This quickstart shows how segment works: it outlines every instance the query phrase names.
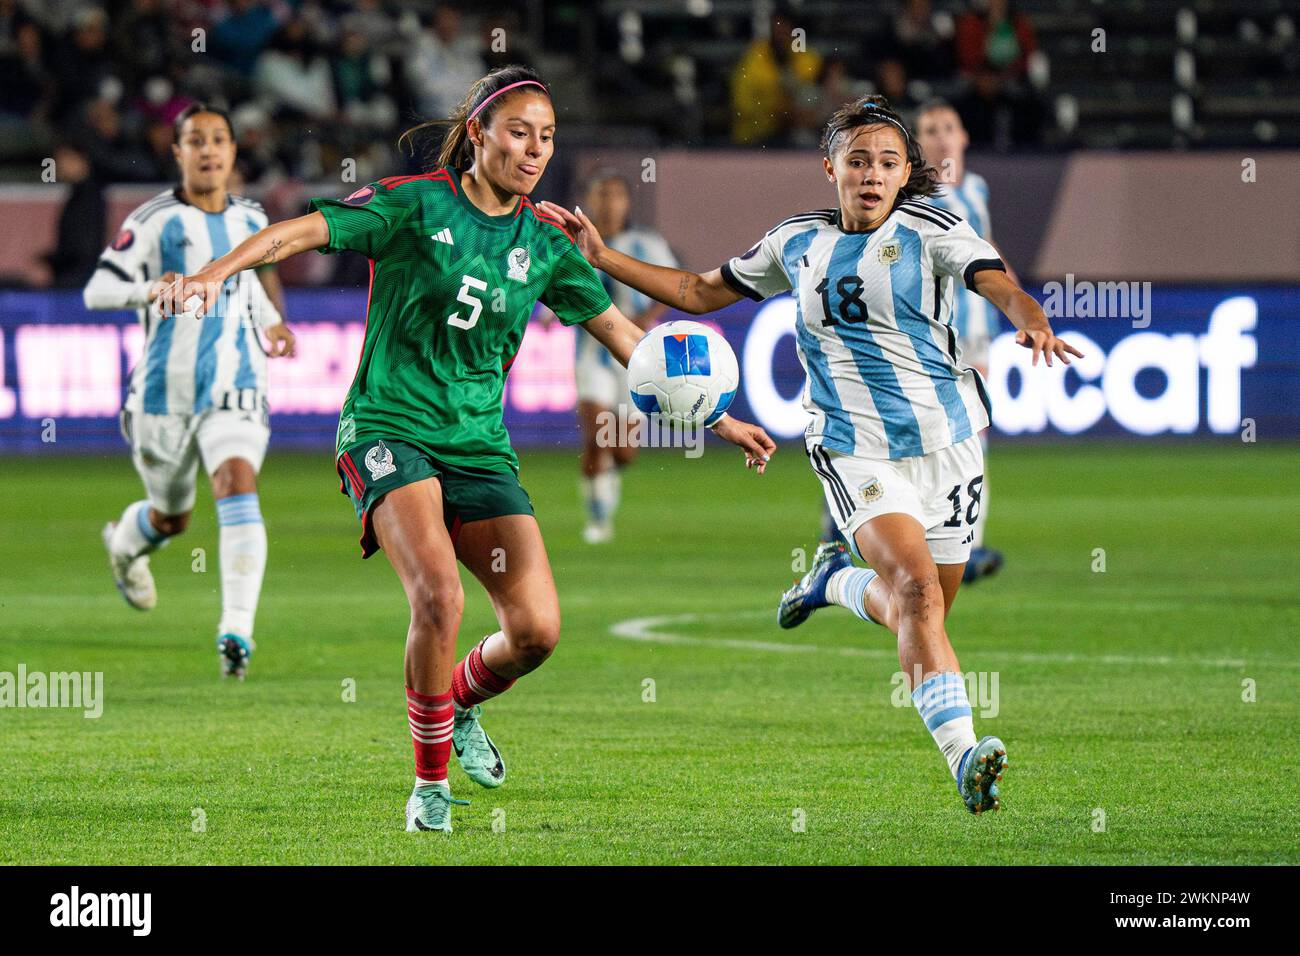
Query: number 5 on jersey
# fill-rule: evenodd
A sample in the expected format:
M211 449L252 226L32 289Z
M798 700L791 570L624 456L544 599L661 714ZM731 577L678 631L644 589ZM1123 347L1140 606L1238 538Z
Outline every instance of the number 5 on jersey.
M475 296L473 290L480 292L486 291L488 287L487 283L467 274L462 276L462 284L457 297L458 301L471 307L471 312L468 318L462 318L459 310L447 317L447 324L466 330L472 329L476 324L482 311L483 305L481 300Z

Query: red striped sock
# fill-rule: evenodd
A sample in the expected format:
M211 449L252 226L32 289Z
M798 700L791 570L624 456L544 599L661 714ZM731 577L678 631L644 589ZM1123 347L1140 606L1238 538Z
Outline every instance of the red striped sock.
M422 695L407 687L408 717L413 741L417 782L432 782L445 781L452 742L452 731L454 716L451 692L432 696Z
M512 679L508 680L493 673L482 660L481 650L483 642L480 642L457 664L453 674L452 691L456 703L463 708L471 707L506 691L516 682Z

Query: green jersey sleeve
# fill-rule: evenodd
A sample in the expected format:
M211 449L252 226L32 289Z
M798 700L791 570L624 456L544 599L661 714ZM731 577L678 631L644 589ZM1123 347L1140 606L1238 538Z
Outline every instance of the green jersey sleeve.
M600 314L612 306L612 302L598 275L574 244L566 241L567 248L557 260L548 287L538 298L544 305L551 309L564 325L575 325L586 321Z
M309 200L309 210L323 214L329 228L329 242L318 251L325 253L350 250L374 258L384 246L405 217L418 205L418 194L411 190L389 189L381 181L362 187L343 199L317 197Z

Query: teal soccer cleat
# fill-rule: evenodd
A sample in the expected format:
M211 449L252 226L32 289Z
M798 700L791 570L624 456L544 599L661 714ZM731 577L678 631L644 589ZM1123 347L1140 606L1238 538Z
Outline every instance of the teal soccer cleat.
M505 781L506 769L500 753L479 722L482 707L475 705L467 710L456 706L453 728L453 749L462 768L470 779L486 788L497 788Z
M448 788L441 786L415 787L406 806L406 832L433 831L452 832L451 817L451 805L469 806L469 801L453 799Z
M778 623L781 628L790 629L802 624L815 610L827 606L826 593L826 583L834 572L853 566L852 560L843 544L838 542L822 542L815 553L812 566L802 579L783 594L778 609Z
M999 810L1000 804L999 783L1002 779L1004 771L1008 766L1005 744L996 736L985 736L962 757L957 776L958 791L970 812L977 815L986 810Z
M219 636L217 640L217 647L223 677L235 677L241 681L245 678L249 662L256 645L251 638L245 638L238 635L226 633Z

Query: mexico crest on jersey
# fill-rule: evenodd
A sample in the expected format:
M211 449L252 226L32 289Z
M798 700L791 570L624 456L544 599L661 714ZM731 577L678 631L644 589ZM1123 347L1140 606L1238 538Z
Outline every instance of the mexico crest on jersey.
M507 278L526 284L530 265L530 255L526 247L516 247L510 251L507 258L508 265Z
M365 454L364 463L370 473L373 482L396 472L393 454L381 440Z
M901 258L901 242L897 239L892 239L885 242L879 247L878 254L878 261L882 264L891 266Z

